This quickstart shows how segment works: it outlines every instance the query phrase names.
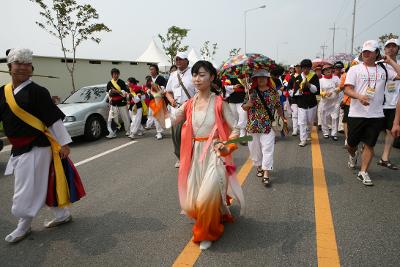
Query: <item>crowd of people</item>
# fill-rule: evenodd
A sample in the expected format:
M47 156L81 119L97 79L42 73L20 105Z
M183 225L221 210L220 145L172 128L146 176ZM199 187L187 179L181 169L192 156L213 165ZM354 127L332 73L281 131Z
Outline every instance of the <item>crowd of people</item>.
M384 44L384 56L380 52L378 41L371 40L364 43L361 55L346 66L341 61L315 67L310 59L304 59L298 64L292 65L287 69L254 69L249 80L232 77L221 80L214 66L208 61L200 60L190 67L187 53L179 52L176 56L176 64L167 79L160 75L157 65L149 65L149 74L144 85L139 85L138 79L131 77L122 82L118 68L111 70L111 79L107 86L107 95L110 106L107 128L109 132L106 138L115 138L117 129L122 127L123 123L126 136L133 139L143 135L146 129L156 127L155 139L163 139L165 129L171 128L174 153L177 159L179 199L182 213L195 220L193 228L193 242L200 242L200 249L207 249L223 235L225 221L232 222L233 218L229 208L233 198L237 200L243 212L245 204L242 190L236 178L232 152L238 149L238 144L248 146L250 157L256 169L256 174L265 186L270 186L276 136L288 134L288 123L291 118L292 137L299 135L299 147L305 147L311 139L311 132L314 125L320 125L323 137L337 142L339 131L343 128L348 156L348 167L354 168L361 156L360 170L356 176L363 184L369 186L373 184L368 172L373 156L375 144L381 131L385 131L384 152L377 164L395 170L399 169L389 159L394 137L400 135L400 103L399 99L400 81L400 67L395 59L399 51L399 40L391 39ZM33 94L41 94L41 99L50 99L47 90L33 83L29 78L32 72L32 51L14 49L8 57L8 64L13 82L6 88L1 86L0 105L0 118L3 122L6 135L12 140L13 147L6 173L14 173L16 179L12 213L20 219L17 228L5 238L7 242L17 242L29 235L31 221L44 204L47 185L47 169L51 161L49 143L41 132L33 131L31 126L20 121L18 126L5 95L6 89L12 88L17 102L26 103L23 107L43 121L61 146L60 157L67 157L69 153L68 143L72 141L62 124L63 115L54 104L39 105L34 100ZM72 216L65 207L53 208L56 217L45 226L51 227L71 221ZM23 177L29 173L33 182L28 183ZM277 121L283 121L283 126L277 129ZM24 94L18 92L25 87Z

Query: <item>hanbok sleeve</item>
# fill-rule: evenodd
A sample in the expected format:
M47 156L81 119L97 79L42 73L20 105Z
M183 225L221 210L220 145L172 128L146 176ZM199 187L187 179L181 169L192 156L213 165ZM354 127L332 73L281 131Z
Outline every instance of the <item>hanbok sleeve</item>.
M228 103L224 101L223 102L222 108L223 112L223 116L225 120L229 126L232 130L232 133L230 134L234 134L239 135L240 131L240 130L237 126L235 117L234 116Z
M49 127L48 128L49 130L56 139L58 143L62 146L63 146L72 142L72 140L63 123L61 120L58 120Z

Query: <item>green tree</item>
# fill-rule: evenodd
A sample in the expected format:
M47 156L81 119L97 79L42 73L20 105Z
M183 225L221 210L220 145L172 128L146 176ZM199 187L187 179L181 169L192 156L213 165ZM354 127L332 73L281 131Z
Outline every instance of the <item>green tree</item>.
M74 0L49 0L51 6L49 6L42 0L29 0L39 5L41 11L39 13L43 20L42 22L36 22L37 25L55 37L59 39L64 57L66 67L71 77L73 92L76 91L74 78L74 74L76 61L76 55L77 47L84 41L89 39L97 43L100 43L101 39L95 35L103 31L110 32L111 30L107 26L102 23L96 23L99 17L97 11L89 4L80 5ZM67 54L72 55L72 61L67 59Z
M186 44L186 46L182 46L182 41L187 35L187 34L190 30L188 29L180 28L176 26L171 26L168 30L166 35L164 36L163 37L160 33L158 36L162 43L164 51L169 58L170 63L173 64L175 63L175 58L177 53L187 51L188 47Z
M232 57L238 55L239 55L241 48L234 48L229 51L229 56Z
M214 57L214 56L216 53L217 48L218 50L217 43L211 44L211 47L210 45L210 41L205 41L202 48L200 50L201 55L203 60L213 61Z
M385 34L379 37L378 38L379 42L381 46L382 47L383 47L387 40L388 41L390 39L398 39L399 36L392 33L388 33L390 34Z

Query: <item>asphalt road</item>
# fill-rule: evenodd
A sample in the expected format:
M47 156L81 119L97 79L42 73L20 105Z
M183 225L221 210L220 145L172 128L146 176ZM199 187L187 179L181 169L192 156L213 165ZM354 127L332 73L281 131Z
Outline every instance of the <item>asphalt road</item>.
M0 175L0 266L171 266L191 238L192 222L180 214L177 192L177 170L173 166L175 162L170 136L158 142L154 137L154 131L148 131L144 137L133 143L121 133L119 138L88 143L78 139L72 146L72 158L75 163L81 163L78 168L87 190L87 196L72 207L74 222L54 229L43 229L43 221L52 218L49 210L43 209L34 221L32 236L14 246L1 241L16 226L16 220L10 213L13 188L13 177ZM301 148L297 146L298 138L288 137L276 143L274 170L270 189L263 187L253 168L243 185L247 209L244 217L238 217L238 208L234 205L233 212L237 217L235 223L226 225L224 236L207 251L201 253L196 262L195 266L316 266L318 261L316 238L313 179L311 145ZM400 266L400 171L393 171L376 166L377 155L370 172L376 186L366 188L355 177L355 172L346 168L347 159L342 139L338 142L322 139L320 134L320 142L340 262L344 266ZM239 151L235 152L235 160L239 170L248 158L247 147L240 147ZM0 172L4 174L9 152L3 151L0 155ZM400 150L394 148L391 160L400 165ZM379 142L375 153L380 156L383 144ZM106 154L100 154L126 144L121 148Z

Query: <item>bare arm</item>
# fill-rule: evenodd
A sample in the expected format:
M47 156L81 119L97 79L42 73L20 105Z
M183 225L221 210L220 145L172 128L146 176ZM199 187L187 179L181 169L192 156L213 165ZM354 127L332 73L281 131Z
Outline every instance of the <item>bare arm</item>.
M366 106L369 105L369 100L368 96L359 94L359 93L354 90L354 86L352 85L347 84L346 86L345 84L345 88L344 90L345 94L354 99L356 99L360 101L361 103L362 104Z
M397 77L396 75L395 80L400 80L400 65L395 62L394 60L387 56L385 56L384 62L392 66L393 68L397 74Z
M397 103L396 110L396 112L395 117L393 122L393 126L391 130L391 132L394 137L399 137L400 135L400 98Z

